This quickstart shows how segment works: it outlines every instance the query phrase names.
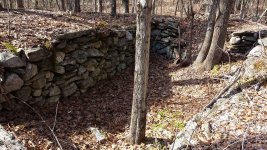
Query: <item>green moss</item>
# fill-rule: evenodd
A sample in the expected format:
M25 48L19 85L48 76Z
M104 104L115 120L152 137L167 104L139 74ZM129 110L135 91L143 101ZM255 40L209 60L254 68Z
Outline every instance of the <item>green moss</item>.
M44 45L46 49L50 49L48 50L52 49L52 43L50 41L46 41Z
M16 54L18 53L18 49L10 43L8 42L2 42L2 45L8 50Z
M215 65L211 71L211 74L214 75L218 75L219 74L220 66L219 65Z
M258 72L265 69L266 69L266 65L264 61L265 60L259 60L257 61L253 64L257 72L258 70Z

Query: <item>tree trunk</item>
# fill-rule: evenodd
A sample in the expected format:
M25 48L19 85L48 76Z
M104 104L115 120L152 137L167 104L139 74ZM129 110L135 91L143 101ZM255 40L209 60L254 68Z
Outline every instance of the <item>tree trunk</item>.
M79 12L81 12L80 5L80 0L72 0L72 11L76 13Z
M124 13L129 13L129 0L125 0L121 1L123 2L124 9Z
M132 0L132 8L131 12L134 13L135 11L136 5L135 7L136 3L136 0Z
M153 0L152 7L152 14L155 15L156 13L156 0Z
M66 11L66 6L65 8L66 3L65 5L65 0L61 0L61 5L60 10L62 11Z
M38 9L38 0L35 0L34 3L34 9Z
M103 11L103 7L102 0L98 0L98 9L99 13L102 13Z
M115 16L116 14L116 0L111 0L111 16Z
M240 15L240 19L244 19L245 14L245 10L246 0L242 0L241 2Z
M177 0L175 8L175 17L177 15L178 5L179 4L179 0Z
M225 40L230 13L231 10L235 1L236 0L220 0L218 16L216 20L211 46L207 56L204 62L205 71L206 70L211 70L215 64L217 64L220 62L222 54L222 50L224 47Z
M2 4L3 8L7 8L8 7L7 2L7 0L2 0L3 3Z
M9 0L9 9L14 9L13 0Z
M209 14L208 19L208 23L205 36L204 41L202 45L199 53L193 65L196 66L200 65L205 59L209 50L211 44L214 28L215 21L216 17L216 12L218 4L218 0L213 0L211 4L210 4L211 6L210 10L208 14Z
M132 109L130 129L129 142L132 144L139 144L145 139L146 119L146 107L147 89L148 81L149 59L150 38L151 26L151 16L152 4L152 0L148 0L144 1L143 0L139 0L137 6L137 14L136 45L135 64L134 83L133 98Z
M259 5L259 0L257 0L256 8L256 12L255 16L258 21L258 17Z
M24 9L24 5L23 0L16 0L17 8L18 9Z

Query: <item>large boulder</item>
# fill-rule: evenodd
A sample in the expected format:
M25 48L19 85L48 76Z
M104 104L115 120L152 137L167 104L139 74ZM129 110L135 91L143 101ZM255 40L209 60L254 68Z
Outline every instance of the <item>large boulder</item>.
M22 67L26 65L25 61L24 61L17 56L9 52L4 52L0 53L0 64L5 67L9 68L13 68Z
M38 68L37 65L29 63L28 63L25 70L25 74L23 76L23 80L27 81L28 80L35 76L38 72Z

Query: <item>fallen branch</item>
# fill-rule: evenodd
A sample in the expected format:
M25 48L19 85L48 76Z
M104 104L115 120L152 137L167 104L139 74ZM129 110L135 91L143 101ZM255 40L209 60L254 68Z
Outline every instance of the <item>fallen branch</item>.
M223 94L229 90L227 89L229 89L240 79L241 75L240 74L241 70L240 67L237 71L237 74L234 80L228 85L216 96L212 99L212 101L203 109L206 110L207 108L211 108Z

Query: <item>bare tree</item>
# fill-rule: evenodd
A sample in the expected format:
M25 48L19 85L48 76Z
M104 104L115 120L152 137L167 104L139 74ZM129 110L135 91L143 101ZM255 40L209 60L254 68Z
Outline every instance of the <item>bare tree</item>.
M129 0L122 0L124 8L124 13L129 13Z
M23 0L16 0L17 9L24 9L24 5Z
M111 0L111 16L115 16L116 14L116 0Z
M136 45L135 64L134 83L133 98L132 109L130 129L129 142L132 144L139 144L145 139L146 119L146 110L147 88L148 81L149 59L150 38L151 26L151 18L152 0L148 0L144 1L143 0L139 0L137 6L137 18L136 41Z
M196 66L200 65L205 59L209 50L211 44L214 28L215 21L216 17L216 11L218 4L218 0L213 0L211 4L211 8L208 14L209 14L207 27L206 32L206 33L203 44L202 45L199 53L193 65ZM206 7L208 7L207 5Z
M132 0L132 8L131 12L134 13L136 8L135 4L136 6L136 0Z
M229 18L231 9L232 8L235 1L236 0L220 0L219 6L218 9L218 15L216 19L212 40L209 51L203 63L203 66L205 70L209 70L213 68L214 65L219 63L221 59L222 54L222 50L224 46L225 42L226 34L228 23Z
M98 0L98 12L102 13L103 11L103 5L102 0Z
M240 11L240 19L244 19L245 14L246 0L242 0L241 2Z

